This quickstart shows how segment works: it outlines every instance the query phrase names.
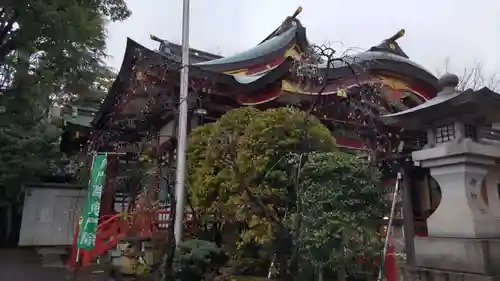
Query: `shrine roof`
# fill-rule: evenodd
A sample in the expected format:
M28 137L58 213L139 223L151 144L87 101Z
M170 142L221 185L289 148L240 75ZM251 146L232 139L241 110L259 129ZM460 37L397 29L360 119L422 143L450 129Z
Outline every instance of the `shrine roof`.
M74 117L70 115L72 114L64 114L62 117L65 122L75 125L86 127L91 127L91 123L94 118L94 116L91 116L81 115Z
M408 58L388 52L382 51L367 51L365 52L361 52L357 54L353 55L353 56L350 60L353 62L371 61L376 60L389 60L402 63L407 64L426 72L432 75L431 72L426 69L422 66L416 63Z
M259 74L255 75L243 75L237 74L239 75L233 74L228 74L232 77L239 83L243 85L244 84L249 84L257 81L267 75L275 71L275 69L279 69L277 70L284 68L280 65L284 65L282 64L270 68L263 72Z
M190 62L194 64L200 62L214 60L222 58L222 56L197 49L193 48L189 48L190 56ZM162 40L158 38L156 41L160 41L168 48L170 53L174 58L174 60L181 62L182 56L182 46L179 44L165 41L167 40ZM153 38L156 36L150 36Z
M262 43L253 48L243 52L231 56L213 60L203 62L194 64L194 65L202 67L204 66L222 64L229 64L251 60L261 57L273 52L281 50L289 45L294 39L296 31L296 27L293 27L281 35L274 37L269 40Z
M258 75L239 75L227 74L210 70L194 64L190 68L189 75L193 77L209 77L213 80L223 84L227 86L228 93L244 93L257 90L265 86L278 80L288 73L292 63L292 58L287 58L282 63L263 72ZM153 61L164 61L166 57L160 53L149 49L129 38L127 39L127 45L122 65L117 77L103 102L92 123L94 126L101 122L102 118L113 110L113 106L120 97L124 89L130 84L132 77L132 72L137 63L138 54L144 55ZM172 68L172 71L178 73L181 67L181 63L171 59L168 67Z
M61 117L66 123L86 127L91 127L91 123L94 118L94 114L99 110L93 107L75 105L70 108L64 108ZM73 115L72 110L75 110L76 115Z
M382 70L394 72L406 76L418 79L436 88L438 80L432 73L422 66L409 59L406 57L387 51L380 51L368 51L355 54L351 59L347 58L347 61L351 63L351 64L356 63L360 64L373 71Z
M272 83L276 82L288 75L295 61L300 58L288 56L287 51L296 46L298 51L307 52L310 48L306 35L306 30L295 16L299 13L300 8L292 17L288 17L283 23L260 43L251 49L229 57L220 57L212 56L216 59L201 61L191 60L189 75L194 78L202 78L207 77L218 85L222 85L224 95L231 96L257 91ZM336 71L330 71L330 78L347 75L352 75L351 66L359 67L369 71L386 71L421 80L433 89L437 89L437 78L423 67L410 60L395 41L405 33L403 29L393 36L385 40L380 44L371 48L365 52L361 52L345 59L345 61L334 61L334 67ZM182 66L177 54L179 50L173 51L172 46L178 46L155 37L153 40L161 42L160 51L153 51L128 38L124 59L117 78L113 84L101 107L92 122L94 126L102 122L102 118L113 111L114 104L121 98L121 94L131 83L133 69L142 68L146 70L147 66L138 66L138 58L142 56L148 57L152 62L160 62L176 73L170 78L175 80ZM243 70L263 66L264 70L253 74L246 75L240 73L252 73ZM319 65L320 71L325 71L327 64ZM209 59L211 54L204 52L203 58ZM193 49L190 54L201 52Z
M282 29L280 33L273 35L253 48L231 56L194 64L192 65L202 68L219 72L246 68L260 63L264 63L282 57L285 52L294 45L298 45L301 49L306 50L308 47L307 40L305 36L305 28L301 25L299 21L294 19L293 24L290 24Z
M500 116L497 109L500 105L500 94L491 90L486 87L476 90L469 89L465 91L458 91L449 86L444 88L437 96L415 107L396 113L381 116L381 120L387 125L402 127L409 129L420 129L436 123L446 122L459 119L467 120L481 118L483 122L491 123L497 122ZM458 83L458 77L455 82Z

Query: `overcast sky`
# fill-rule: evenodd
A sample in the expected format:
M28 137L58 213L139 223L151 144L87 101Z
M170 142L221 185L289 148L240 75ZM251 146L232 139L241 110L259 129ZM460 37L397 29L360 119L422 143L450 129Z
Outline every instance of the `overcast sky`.
M304 8L299 18L307 30L308 39L313 43L340 42L332 45L340 51L348 47L353 47L366 49L377 44L402 28L406 29L406 35L398 41L405 52L415 61L433 72L443 67L445 59L449 59L454 70L458 72L465 68L473 67L477 62L482 62L489 73L500 72L500 0L380 0L376 1L370 0L344 1L338 0L210 0L191 0L190 41L191 47L228 56L253 47L262 40L299 6ZM108 60L112 66L119 70L125 49L126 38L129 37L150 48L157 48L157 43L150 40L148 35L152 34L176 43L181 43L182 9L182 0L128 0L128 4L133 14L126 22L109 24L108 52L113 56Z

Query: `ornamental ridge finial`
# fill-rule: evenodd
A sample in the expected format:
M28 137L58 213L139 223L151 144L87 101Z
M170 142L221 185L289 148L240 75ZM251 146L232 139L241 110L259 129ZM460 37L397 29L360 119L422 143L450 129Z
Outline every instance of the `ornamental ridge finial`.
M299 6L291 17L291 18L295 18L301 13L303 9L302 6Z
M402 29L400 30L395 34L389 38L388 39L389 42L394 42L405 35L405 29Z

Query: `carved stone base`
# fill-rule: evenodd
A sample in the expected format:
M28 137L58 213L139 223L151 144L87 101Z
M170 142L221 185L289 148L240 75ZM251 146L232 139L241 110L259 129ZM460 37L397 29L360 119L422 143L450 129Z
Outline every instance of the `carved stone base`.
M406 281L500 281L500 276L491 276L461 272L442 270L420 267L416 267L406 266Z
M417 237L414 239L415 245L415 266L458 272L466 272L476 274L491 276L500 276L500 239L482 239L460 238L424 237Z

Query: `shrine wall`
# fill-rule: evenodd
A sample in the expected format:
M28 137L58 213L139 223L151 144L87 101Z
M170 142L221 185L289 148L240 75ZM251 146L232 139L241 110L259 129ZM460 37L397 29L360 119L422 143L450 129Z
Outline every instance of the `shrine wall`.
M171 121L163 126L159 132L159 141L160 145L167 141L172 137L175 136L176 129L174 120Z
M46 187L30 187L26 189L19 242L18 246L69 246L73 244L73 240L75 236L76 228L80 216L86 199L86 190L67 187L56 188Z

